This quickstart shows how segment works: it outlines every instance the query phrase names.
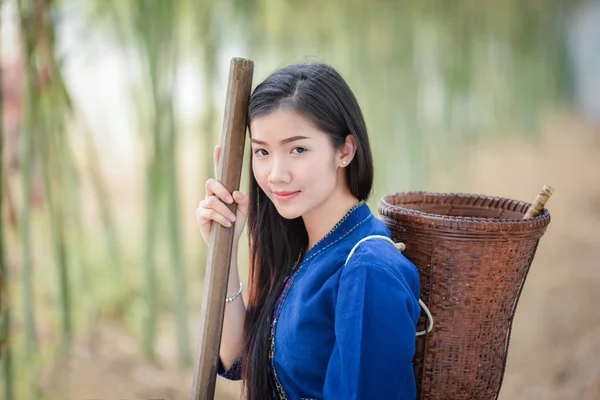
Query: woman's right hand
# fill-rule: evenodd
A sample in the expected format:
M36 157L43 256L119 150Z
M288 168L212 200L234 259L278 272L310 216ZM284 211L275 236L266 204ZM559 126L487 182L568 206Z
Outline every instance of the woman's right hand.
M247 219L249 207L249 196L238 191L231 193L219 182L215 179L211 178L207 180L205 185L206 191L205 199L200 202L196 212L197 219L201 234L205 242L209 244L210 233L213 220L225 227L231 227L235 221L234 242L236 244L240 237ZM217 176L217 169L220 153L220 146L216 146L214 152L214 175ZM237 203L237 209L235 217L226 204L232 204L233 202Z

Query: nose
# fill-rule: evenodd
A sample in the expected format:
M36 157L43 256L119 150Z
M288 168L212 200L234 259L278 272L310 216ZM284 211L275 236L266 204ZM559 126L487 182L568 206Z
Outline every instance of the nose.
M289 172L287 164L283 158L279 157L273 157L273 160L268 180L270 184L276 185L281 183L288 184L291 180L291 175Z

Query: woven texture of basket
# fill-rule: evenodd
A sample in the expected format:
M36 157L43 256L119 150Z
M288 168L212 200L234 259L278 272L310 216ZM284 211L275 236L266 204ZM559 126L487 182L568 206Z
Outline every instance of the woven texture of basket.
M530 204L510 199L475 195L409 192L384 196L379 203L378 209L381 220L386 223L394 240L406 243L405 255L418 267L421 280L421 297L434 317L434 329L426 335L417 337L416 352L413 361L417 383L417 399L498 399L505 369L511 329L516 307L539 241L551 220L547 209L532 219L522 219ZM425 329L426 319L423 314L417 330Z

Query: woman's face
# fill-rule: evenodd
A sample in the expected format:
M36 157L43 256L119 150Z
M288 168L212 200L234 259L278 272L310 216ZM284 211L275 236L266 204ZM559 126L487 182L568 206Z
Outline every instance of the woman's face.
M338 187L338 174L336 164L336 154L327 134L317 129L308 119L293 112L283 109L278 109L269 114L253 118L250 125L252 146L252 168L257 183L271 200L282 217L292 219L299 217L321 205Z

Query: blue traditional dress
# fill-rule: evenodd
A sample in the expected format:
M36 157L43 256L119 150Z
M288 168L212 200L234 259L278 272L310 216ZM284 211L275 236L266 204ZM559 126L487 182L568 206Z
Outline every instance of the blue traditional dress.
M365 202L359 202L333 228L329 233L307 252L300 265L288 279L274 310L271 334L271 370L278 397L284 399L412 399L416 397L415 377L412 362L415 350L416 325L420 314L419 298L420 286L417 268L387 240L366 240L359 245L346 264L346 260L353 247L363 238L373 235L391 236L385 224L374 216ZM219 364L219 375L232 380L240 379L241 355L227 371Z

